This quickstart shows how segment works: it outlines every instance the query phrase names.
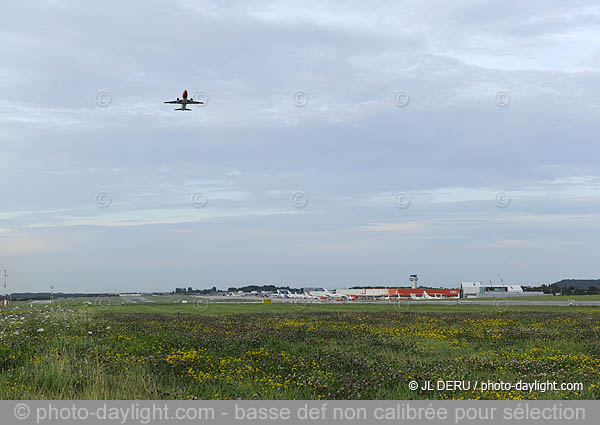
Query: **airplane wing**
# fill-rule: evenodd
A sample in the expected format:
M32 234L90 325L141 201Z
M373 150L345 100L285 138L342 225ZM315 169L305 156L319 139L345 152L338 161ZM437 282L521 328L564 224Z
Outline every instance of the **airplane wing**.
M183 102L180 100L175 100L173 101L166 101L163 103L168 104L180 104Z
M186 103L191 104L204 104L204 102L200 101L196 101L190 100Z

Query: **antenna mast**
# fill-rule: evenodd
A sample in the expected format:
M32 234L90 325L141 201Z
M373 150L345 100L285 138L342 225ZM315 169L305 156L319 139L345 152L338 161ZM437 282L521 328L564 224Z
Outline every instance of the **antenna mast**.
M4 269L4 275L3 273L4 280L3 284L4 290L4 298L2 302L2 305L7 305L9 298L8 299L7 288L7 278L8 276L6 266Z

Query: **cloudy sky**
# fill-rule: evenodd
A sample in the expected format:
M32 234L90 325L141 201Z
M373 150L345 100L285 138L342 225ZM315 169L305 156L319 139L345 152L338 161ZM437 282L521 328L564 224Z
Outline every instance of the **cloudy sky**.
M600 112L600 7L596 2L532 0L508 8L505 0L354 1L149 1L145 2L44 0L2 3L0 24L0 263L8 266L9 291L75 291L172 290L175 286L222 287L251 283L338 287L359 283L401 285L415 272L423 284L456 287L462 279L533 284L568 278L599 278L600 180L598 116ZM179 113L162 102L180 96L183 89L208 103Z

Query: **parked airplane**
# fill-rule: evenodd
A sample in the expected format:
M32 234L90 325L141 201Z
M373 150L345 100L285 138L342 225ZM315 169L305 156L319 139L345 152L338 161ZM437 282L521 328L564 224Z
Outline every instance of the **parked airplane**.
M305 298L307 297L303 294L293 293L292 292L288 290L287 293L289 294L287 294L289 298Z
M448 299L459 298L457 297L444 297L443 295L439 294L435 294L435 296L431 296L427 291L423 291L422 296L418 296L415 294L410 294L411 299L436 299L440 300L441 299Z
M177 98L176 100L172 101L166 101L163 103L168 104L177 104L181 105L181 107L174 110L190 111L185 107L189 104L204 104L204 102L198 101L194 101L193 98L188 99L188 94L187 90L184 90L182 94L182 98Z
M339 301L352 301L358 298L358 296L350 294L335 294L335 299Z
M308 298L324 300L334 298L335 294L330 293L327 289L325 289L321 291L308 291L303 294Z
M344 294L338 294L329 292L329 290L325 289L324 290L314 291L308 291L300 296L307 298L325 300L329 300L333 299L339 301L351 301L357 298L356 296Z
M425 290L423 294L425 298L432 299L443 299L445 298L442 294L438 293L434 294L434 296L430 296Z
M289 295L286 293L282 292L278 289L277 288L276 293L272 294L273 297L282 298L289 298Z

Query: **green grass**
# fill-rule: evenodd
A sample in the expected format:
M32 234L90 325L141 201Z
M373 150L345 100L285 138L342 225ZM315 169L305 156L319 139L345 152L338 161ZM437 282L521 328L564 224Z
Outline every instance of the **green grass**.
M517 300L538 301L542 302L545 301L566 301L570 300L589 301L600 301L600 295L570 295L560 296L562 295L554 296L549 295L547 296L526 296L512 297L503 298L508 300L512 299Z
M112 305L106 310L115 313L152 313L175 314L203 314L207 315L224 314L267 313L333 312L439 312L451 313L474 312L507 311L600 311L600 307L589 306L570 306L528 305L520 306L501 303L497 306L471 304L462 302L458 304L454 303L425 304L413 303L409 301L388 304L364 303L274 303L270 304L252 303L241 303L237 304L229 303L189 304L157 303L143 303L118 305ZM89 310L96 311L101 310L95 306L90 306Z
M471 304L300 304L176 304L167 302L124 304L112 303L87 306L80 303L59 303L47 305L16 304L0 311L0 399L182 399L189 398L212 399L346 399L501 398L596 399L600 397L600 307L511 306L504 309ZM434 382L439 379L480 381L485 380L512 382L552 379L558 382L581 382L585 387L581 391L521 392L441 391L410 391L407 384L412 380Z

